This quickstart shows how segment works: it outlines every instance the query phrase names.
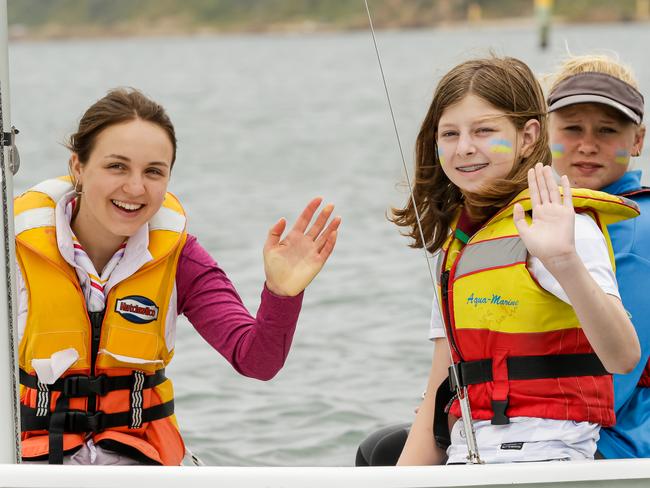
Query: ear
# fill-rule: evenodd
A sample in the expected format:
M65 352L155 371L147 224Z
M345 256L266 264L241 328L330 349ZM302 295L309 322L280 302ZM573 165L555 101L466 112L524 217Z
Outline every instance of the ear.
M635 134L634 143L632 150L632 155L636 156L640 156L643 148L644 139L646 131L646 127L644 125L640 125L637 129Z
M528 157L532 152L535 145L539 139L541 130L541 127L539 121L534 119L530 119L525 124L521 132L521 144L520 153L521 157Z
M72 154L69 161L69 167L70 173L73 178L75 182L81 180L82 168L83 167L76 152Z

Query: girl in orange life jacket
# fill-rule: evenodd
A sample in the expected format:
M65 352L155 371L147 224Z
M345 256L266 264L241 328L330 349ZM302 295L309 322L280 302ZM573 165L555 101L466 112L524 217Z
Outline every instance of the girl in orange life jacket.
M163 108L135 90L117 89L92 105L83 115L77 132L70 138L70 177L44 181L15 199L19 299L18 314L21 396L22 452L24 461L75 464L180 464L185 450L175 418L172 385L163 373L174 352L175 321L178 314L184 314L207 341L245 375L265 380L272 378L285 362L301 305L302 292L320 270L334 248L340 217L328 221L334 205L327 205L309 225L322 199L312 200L283 239L286 223L283 218L271 227L264 248L265 285L257 318L250 316L226 275L192 236L187 234L183 207L167 189L176 155L175 130Z
M575 214L571 198L561 196L550 168L544 97L535 76L525 64L513 58L492 58L463 62L445 75L438 86L416 141L416 181L413 192L427 243L421 240L412 203L394 211L393 222L408 229L414 247L424 247L438 255L437 273L441 303L433 308L434 352L427 392L417 414L398 465L423 465L465 462L467 451L461 434L463 418L454 424L447 453L434 443L433 420L438 387L446 380L450 356L463 372L461 383L467 385L479 452L484 462L592 458L600 424L613 424L611 378L606 372L628 372L638 361L639 343L618 297L602 223L636 215L635 211L622 199L595 192L574 193L575 206L591 216ZM582 248L597 249L595 265L583 255ZM566 177L562 182L564 196L571 193ZM460 416L457 400L451 407L451 414Z

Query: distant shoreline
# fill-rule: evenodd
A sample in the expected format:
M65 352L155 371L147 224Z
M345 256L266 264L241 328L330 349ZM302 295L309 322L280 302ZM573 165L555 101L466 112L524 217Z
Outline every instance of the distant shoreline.
M35 27L16 25L9 25L9 40L14 41L37 41L56 40L132 38L173 37L199 37L204 36L269 34L274 35L302 35L328 33L368 31L368 25L356 24L341 25L308 21L266 24L236 25L226 27L208 26L191 26L176 22L119 24L110 26L90 25L75 26L55 24L51 24ZM471 22L446 21L433 25L389 24L374 26L378 30L417 30L424 29L457 30L475 27L508 27L517 26L535 28L537 23L533 17L509 17L511 18L489 19ZM579 24L647 24L647 21L622 21L615 19L592 22L572 22L561 19L555 19L551 26Z

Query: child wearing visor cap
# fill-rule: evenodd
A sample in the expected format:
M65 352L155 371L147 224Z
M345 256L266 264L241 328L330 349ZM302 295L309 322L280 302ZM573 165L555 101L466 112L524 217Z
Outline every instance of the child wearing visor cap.
M613 427L601 429L598 450L604 458L623 458L650 457L650 390L650 303L647 299L643 284L650 274L650 189L641 185L642 171L630 169L631 158L641 156L645 131L643 123L644 100L632 70L607 56L587 56L569 57L552 77L553 81L548 96L549 126L553 168L560 175L567 175L573 187L599 190L629 198L635 201L641 209L640 217L610 225L609 229L616 262L616 276L622 301L635 327L641 346L641 360L631 373L614 375L615 408L617 423Z

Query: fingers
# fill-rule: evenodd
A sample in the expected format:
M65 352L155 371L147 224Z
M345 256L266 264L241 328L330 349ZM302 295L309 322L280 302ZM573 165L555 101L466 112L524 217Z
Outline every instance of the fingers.
M324 263L328 259L334 249L338 234L335 230L334 232L330 233L324 245L320 251L320 255Z
M278 244L284 231L286 227L286 219L282 218L271 227L268 233L266 242L264 248L272 247Z
M322 254L325 247L329 241L332 234L337 234L337 230L342 220L340 216L336 216L330 223L325 231L318 238L315 242L316 243L317 251Z
M312 218L317 209L322 201L322 197L316 197L309 202L305 208L296 221L292 229L301 233L304 233Z
M327 204L323 209L318 216L316 220L309 230L306 235L313 240L317 238L325 226L334 208L334 204Z
M529 190L530 197L531 201L533 207L541 205L540 192L538 186L535 170L536 169L532 168L528 171L527 175Z
M562 203L562 199L559 190L558 184L555 179L552 168L549 166L543 167L544 176L548 190L551 203L555 203L559 204Z
M520 235L523 236L528 230L529 226L525 218L525 213L521 204L515 203L513 210L513 217L514 223Z
M569 208L573 208L573 202L571 190L570 182L567 175L562 175L561 182L563 190L563 202L564 206Z
M536 166L528 171L528 180L531 202L533 206L548 204L550 203L559 204L563 202L560 192L551 167L549 166L543 166L540 162Z
M544 167L541 163L537 163L534 168L535 177L539 193L540 201L542 205L550 202L550 196L548 187L546 179L544 172Z

